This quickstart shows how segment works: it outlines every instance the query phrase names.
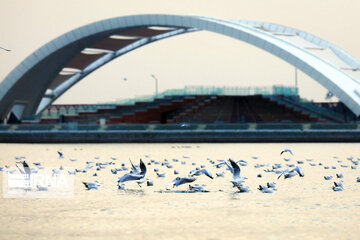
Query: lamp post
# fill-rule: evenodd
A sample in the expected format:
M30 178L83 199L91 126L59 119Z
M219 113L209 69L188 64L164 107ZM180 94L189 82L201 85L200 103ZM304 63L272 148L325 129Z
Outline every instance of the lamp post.
M158 94L158 80L153 73L151 76L155 81L155 95L157 98Z

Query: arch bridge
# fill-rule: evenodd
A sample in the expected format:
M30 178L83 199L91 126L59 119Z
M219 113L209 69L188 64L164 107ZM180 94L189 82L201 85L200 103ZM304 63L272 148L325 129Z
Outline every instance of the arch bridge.
M89 24L68 32L49 42L37 50L18 65L0 84L0 119L4 119L9 113L13 113L18 119L39 114L71 87L92 72L107 63L133 50L159 40L187 33L204 30L222 34L248 43L272 54L282 59L308 75L334 94L356 115L360 115L360 62L348 53L325 40L300 30L276 24L256 21L230 20L202 16L169 15L151 14L149 15L137 15L118 17Z

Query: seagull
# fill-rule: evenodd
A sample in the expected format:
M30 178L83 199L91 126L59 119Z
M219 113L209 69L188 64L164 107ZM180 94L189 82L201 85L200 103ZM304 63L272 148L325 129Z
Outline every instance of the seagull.
M267 186L265 186L259 185L258 189L263 193L274 193L275 191L275 189L271 188L270 188Z
M250 190L248 186L246 186L244 187L241 183L236 186L239 190L240 193L249 192Z
M218 163L213 165L213 167L220 168L224 165L226 164L224 160L223 162Z
M59 151L56 152L59 154L59 158L64 158L63 155L63 153Z
M281 155L286 152L289 152L293 157L293 153L290 149L286 148L287 149L282 150L280 154Z
M82 182L85 186L87 189L88 190L94 189L97 190L99 185L98 186L98 182L96 180L93 182Z
M160 178L164 178L166 174L167 173L162 173L156 172L157 176Z
M204 192L207 190L204 190L205 185L204 184L200 185L196 184L194 185L189 185L189 189L192 191L200 192Z
M284 176L285 180L286 178L290 178L296 175L297 173L300 177L304 177L304 174L301 168L299 167L297 167L291 170L287 169L281 172L281 173L278 178L279 179L283 174Z
M114 182L117 182L119 186L119 184L128 181L132 181L136 180L136 181L141 179L144 178L144 177L146 173L146 166L140 158L140 173L139 170L131 163L132 164L132 168L130 173L127 173L120 177Z
M187 183L190 183L195 181L197 179L193 177L186 177L180 178L182 177L177 177L169 184L172 184L174 189L175 185L177 187L180 185Z
M341 173L337 174L336 173L337 178L343 178L343 174Z
M327 180L331 180L332 178L332 176L324 176L324 179Z
M216 176L219 177L224 177L224 172L219 172L221 173L216 173Z
M153 181L148 179L147 182L147 186L153 186L154 185Z
M343 181L341 180L338 182L334 182L334 186L332 187L333 191L343 191Z
M147 178L144 177L140 179L135 182L139 185L140 188L141 186L141 184L147 181Z
M267 182L267 187L269 188L273 188L275 191L275 187L276 183L272 182Z
M334 186L332 187L333 191L343 191L343 188L339 187L336 187Z
M229 182L232 182L234 186L238 187L246 178L244 177L240 177L240 168L237 164L236 161L235 163L232 159L229 159L230 165L227 161L226 163L228 166L233 175L233 180Z
M9 49L7 49L0 46L0 49L10 52L8 51L12 51Z
M204 174L210 178L213 179L213 176L212 175L207 169L203 168L201 169L195 169L191 171L190 170L189 177L193 177L194 175L197 176L203 174Z
M29 176L31 174L31 170L29 166L26 161L21 161L23 162L19 162L23 165L23 171L16 163L16 166L22 174L25 174Z
M340 187L343 188L343 181L341 180L338 182L334 182L334 186L336 187Z

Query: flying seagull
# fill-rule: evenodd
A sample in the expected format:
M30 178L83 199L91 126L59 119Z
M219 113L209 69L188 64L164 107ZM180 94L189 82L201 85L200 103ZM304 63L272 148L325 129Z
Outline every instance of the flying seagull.
M212 175L207 169L203 168L201 169L195 169L191 171L190 170L189 177L193 177L195 175L197 176L203 174L207 176L212 179L213 179L213 176Z
M131 181L138 181L143 178L144 178L147 170L146 171L146 166L142 160L140 158L140 173L139 170L131 163L132 164L132 168L130 173L127 173L120 177L115 181L116 183L117 181L118 185L124 182ZM141 180L138 184L142 183L142 181Z
M64 158L63 155L63 153L59 151L56 152L59 154L59 158Z
M229 182L232 182L235 188L236 185L236 187L240 186L242 182L247 178L243 177L240 177L240 168L236 162L235 162L231 159L229 159L230 164L226 162L226 163L228 166L233 175L233 180Z
M8 51L12 51L9 49L7 49L0 46L0 49L10 52Z
M286 152L287 152L291 154L293 157L293 153L290 149L286 148L287 149L282 150L280 154L281 155Z
M26 161L21 161L23 162L19 162L23 165L23 169L21 169L16 163L16 166L19 170L21 173L22 174L23 174L29 177L31 173L31 170L29 166Z
M299 167L297 167L291 170L287 169L281 172L281 173L278 178L278 179L283 175L285 179L288 178L294 177L294 176L298 174L300 177L304 177L304 174L301 168Z
M197 179L193 177L186 177L180 178L182 177L177 177L170 183L173 187L174 189L175 185L177 187L180 185L193 182Z

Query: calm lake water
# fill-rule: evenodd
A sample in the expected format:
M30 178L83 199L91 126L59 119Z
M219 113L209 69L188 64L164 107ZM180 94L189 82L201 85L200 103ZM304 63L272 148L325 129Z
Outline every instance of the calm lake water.
M8 166L15 167L16 157L25 156L28 163L34 168L33 162L41 162L43 166L60 166L84 169L86 161L103 162L112 161L116 164L97 171L95 166L86 173L77 173L75 177L74 198L4 198L2 192L4 172L0 172L1 197L0 202L0 239L243 239L359 239L360 231L360 183L356 183L356 177L360 176L359 165L356 170L351 168L354 164L349 159L357 160L360 156L360 143L312 143L246 144L239 144L0 144L0 167ZM146 164L152 160L163 162L167 158L174 168L157 165L147 165L147 177L153 180L155 186L147 187L145 183L141 188L134 182L125 182L126 190L118 190L114 180L128 171L122 171L114 175L109 169L120 168L123 162L129 167L129 158L138 165L140 157ZM188 183L167 191L166 186L177 176L187 176L189 171L204 164L214 176L213 180L201 174L194 183L203 184L209 192L187 193ZM209 161L228 160L246 160L249 165L241 167L241 175L248 178L244 183L250 187L250 193L238 193L230 182L232 175L224 168L215 168ZM263 171L271 168L274 163L281 163L284 169L288 168L285 164L295 164L301 167L305 174L302 179L298 176L288 179L277 179L278 174ZM261 193L257 188L259 184L265 184L270 180L277 183L277 191L272 194ZM335 193L332 188L337 173L343 173L344 191ZM81 181L90 181L99 180L100 186L98 190L86 190ZM279 153L285 148L289 148L294 152L294 156ZM153 169L158 168L160 173L166 173L165 178L158 178ZM60 160L56 151L64 152L64 158ZM223 178L214 175L222 171L226 172ZM326 181L324 176L332 175L334 180ZM255 164L265 164L260 168L255 168ZM179 170L179 175L174 175L174 169ZM290 161L285 161L283 157L291 157ZM184 166L180 161L187 161ZM331 169L323 169L327 165ZM98 176L91 176L96 172ZM262 177L256 177L260 173Z

